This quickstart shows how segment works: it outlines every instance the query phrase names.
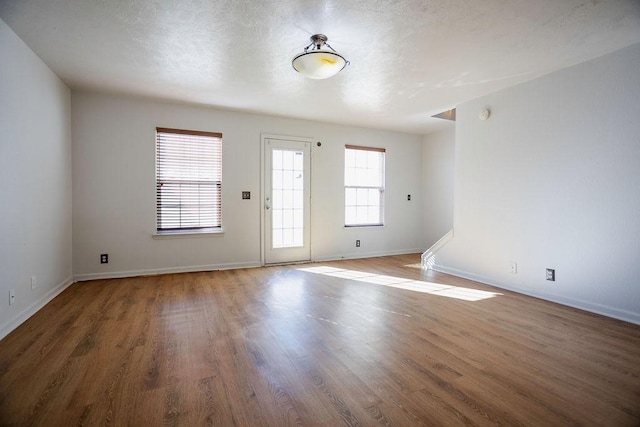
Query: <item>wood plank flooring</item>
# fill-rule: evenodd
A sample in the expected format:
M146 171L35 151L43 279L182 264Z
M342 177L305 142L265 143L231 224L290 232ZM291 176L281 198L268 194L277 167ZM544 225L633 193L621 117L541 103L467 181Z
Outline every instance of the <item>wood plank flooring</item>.
M423 271L407 265L419 263L419 254L314 264L91 281L74 284L0 342L0 425L267 426L302 426L535 425L640 426L640 327L443 274Z

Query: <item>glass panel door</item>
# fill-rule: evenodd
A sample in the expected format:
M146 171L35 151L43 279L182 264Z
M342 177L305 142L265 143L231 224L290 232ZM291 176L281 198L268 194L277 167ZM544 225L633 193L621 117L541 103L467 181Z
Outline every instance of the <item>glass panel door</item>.
M309 189L310 143L306 142L274 139L265 139L265 196L264 203L265 225L264 248L266 264L305 261L310 260L309 228L310 218L310 194Z

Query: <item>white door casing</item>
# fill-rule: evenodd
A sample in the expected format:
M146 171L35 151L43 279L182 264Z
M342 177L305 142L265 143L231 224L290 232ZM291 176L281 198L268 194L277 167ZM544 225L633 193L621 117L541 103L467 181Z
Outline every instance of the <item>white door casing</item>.
M307 138L286 137L262 135L263 189L262 193L263 231L263 264L275 264L310 261L311 257L310 232L310 169L311 139Z

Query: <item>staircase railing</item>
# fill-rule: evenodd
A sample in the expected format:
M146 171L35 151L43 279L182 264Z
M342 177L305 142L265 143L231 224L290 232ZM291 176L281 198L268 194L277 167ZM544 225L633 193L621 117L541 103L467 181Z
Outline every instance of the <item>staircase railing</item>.
M421 265L423 269L432 269L435 262L435 258L436 252L449 242L453 237L453 230L454 229L450 230L441 238L422 254L421 259Z

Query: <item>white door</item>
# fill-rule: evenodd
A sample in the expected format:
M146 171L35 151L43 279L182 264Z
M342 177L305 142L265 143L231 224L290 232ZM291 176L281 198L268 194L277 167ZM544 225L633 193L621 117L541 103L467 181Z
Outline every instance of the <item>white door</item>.
M310 260L310 149L311 142L307 140L293 140L273 138L264 138L264 188L263 201L264 223L264 264L297 262Z

